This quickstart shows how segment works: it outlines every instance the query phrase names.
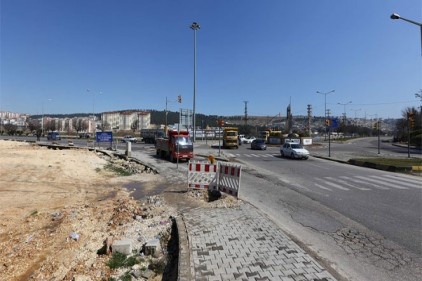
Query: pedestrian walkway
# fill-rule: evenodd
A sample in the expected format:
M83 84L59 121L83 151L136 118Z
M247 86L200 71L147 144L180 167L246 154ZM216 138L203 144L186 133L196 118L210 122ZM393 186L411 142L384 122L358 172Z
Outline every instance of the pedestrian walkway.
M179 280L225 280L257 280L324 281L336 280L330 273L294 242L271 220L264 214L247 202L239 201L239 205L234 207L216 208L198 208L185 211L178 220L179 236L181 253L179 255ZM204 156L211 155L217 156L215 150L206 145L196 144L195 153ZM220 154L220 160L224 160L225 156Z
M302 280L323 281L336 280L332 275L305 252L286 235L268 218L252 206L242 202L239 206L231 208L204 208L191 210L183 214L185 224L188 237L191 256L190 260L192 273L191 280Z

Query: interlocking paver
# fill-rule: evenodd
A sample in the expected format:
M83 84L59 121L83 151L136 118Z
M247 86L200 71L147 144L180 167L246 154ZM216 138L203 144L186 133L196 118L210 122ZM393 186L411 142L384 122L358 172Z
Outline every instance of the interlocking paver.
M194 280L302 280L311 281L324 278L328 281L336 280L331 275L278 228L274 223L252 206L246 203L241 203L238 207L230 208L205 208L189 210L183 214L192 254L191 258L194 265Z

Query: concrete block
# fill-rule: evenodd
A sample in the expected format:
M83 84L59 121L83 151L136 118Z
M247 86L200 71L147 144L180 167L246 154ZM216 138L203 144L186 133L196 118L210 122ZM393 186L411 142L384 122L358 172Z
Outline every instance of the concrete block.
M113 241L112 247L112 251L114 252L118 252L123 254L128 255L132 254L132 242L130 239L124 238L125 239Z
M152 239L148 241L145 246L145 255L154 255L157 251L159 249L160 243L159 239Z

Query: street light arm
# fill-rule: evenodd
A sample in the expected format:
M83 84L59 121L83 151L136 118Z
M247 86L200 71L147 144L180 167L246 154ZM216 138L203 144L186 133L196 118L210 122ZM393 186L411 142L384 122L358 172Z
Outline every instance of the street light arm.
M316 93L323 94L327 94L335 92L335 90L331 90L331 91L325 93L318 91L316 91Z
M394 20L399 19L403 20L408 22L419 26L422 27L422 23L421 23L405 18L402 17L396 13L394 13L389 17Z

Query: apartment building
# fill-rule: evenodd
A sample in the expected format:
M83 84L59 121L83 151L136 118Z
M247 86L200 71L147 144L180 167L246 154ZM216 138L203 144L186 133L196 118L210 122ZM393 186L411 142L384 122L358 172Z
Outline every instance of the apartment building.
M101 120L103 125L106 130L132 130L133 126L136 126L137 130L146 128L150 128L151 124L151 113L149 112L134 110L126 110L124 111L119 111L105 112L101 114Z

